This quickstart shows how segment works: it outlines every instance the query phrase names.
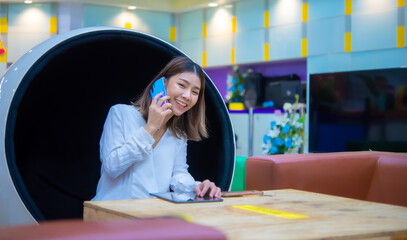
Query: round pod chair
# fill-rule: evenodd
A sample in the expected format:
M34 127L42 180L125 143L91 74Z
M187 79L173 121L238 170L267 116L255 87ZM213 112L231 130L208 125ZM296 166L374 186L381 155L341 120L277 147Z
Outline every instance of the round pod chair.
M1 78L0 83L1 132L0 185L0 225L20 224L52 219L81 218L83 210L83 201L93 198L100 175L99 141L108 111L112 105L120 103L127 104L142 92L155 75L175 56L185 54L173 46L153 36L129 29L103 27L79 29L55 36L33 48L11 66ZM227 109L221 96L210 78L206 75L206 87L205 96L207 119L210 137L200 142L188 142L187 161L190 173L197 180L211 179L223 190L229 190L233 175L235 152L234 134Z

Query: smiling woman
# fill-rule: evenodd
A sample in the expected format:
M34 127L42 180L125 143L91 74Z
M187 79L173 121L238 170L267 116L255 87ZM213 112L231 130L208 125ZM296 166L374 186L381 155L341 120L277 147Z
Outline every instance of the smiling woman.
M101 176L97 188L96 195L92 200L96 201L105 200L115 200L139 198L150 198L152 193L162 193L172 191L186 193L194 192L201 197L207 195L211 198L221 198L221 189L207 179L201 182L195 180L189 172L186 162L188 140L193 141L199 141L208 137L205 114L205 76L201 67L185 56L177 56L172 59L150 82L136 102L132 105L117 104L111 107L104 125L100 143ZM166 86L156 87L161 84Z
M97 182L100 176L99 143L103 125L110 106L120 103L129 103L132 98L139 95L157 73L175 56L184 55L178 49L154 37L132 30L117 28L86 28L59 35L35 47L10 67L1 80L0 115L7 121L1 121L0 156L0 187L2 191L0 195L0 225L25 223L47 219L68 218L81 218L83 209L83 201L91 199L95 194ZM205 75L206 86L205 93L206 117L209 128L209 137L203 141L188 143L187 161L191 175L197 179L210 179L224 190L229 189L233 172L235 147L232 128L227 110L219 93L209 77ZM111 49L107 52L102 50L107 46Z

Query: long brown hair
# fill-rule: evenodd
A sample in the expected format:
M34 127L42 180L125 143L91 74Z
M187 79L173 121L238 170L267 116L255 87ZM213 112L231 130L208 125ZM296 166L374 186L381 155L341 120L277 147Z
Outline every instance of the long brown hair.
M185 72L190 72L195 74L199 77L201 84L197 103L188 111L180 116L174 116L167 122L167 126L172 132L175 137L179 139L183 137L189 140L198 141L209 136L206 126L205 105L204 93L205 91L205 75L201 67L188 58L183 56L177 56L170 61L149 84L137 101L131 103L135 106L139 108L139 112L141 113L143 118L147 121L148 119L148 113L151 102L151 98L150 91L154 82L158 79L162 77L168 81L172 76Z

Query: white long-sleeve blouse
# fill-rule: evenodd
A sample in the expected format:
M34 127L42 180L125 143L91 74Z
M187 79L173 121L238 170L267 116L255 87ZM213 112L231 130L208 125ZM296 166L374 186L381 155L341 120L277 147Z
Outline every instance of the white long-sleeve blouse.
M144 128L146 121L144 120L136 107L129 105L119 104L114 106L110 109L104 125L103 132L100 141L101 176L97 188L96 195L91 201L128 199L137 198L150 198L149 193L167 192L171 189L178 192L190 192L194 191L194 187L198 184L188 172L188 166L186 162L187 146L187 140L175 138L169 128L164 134L153 150L152 146L154 143L154 139Z

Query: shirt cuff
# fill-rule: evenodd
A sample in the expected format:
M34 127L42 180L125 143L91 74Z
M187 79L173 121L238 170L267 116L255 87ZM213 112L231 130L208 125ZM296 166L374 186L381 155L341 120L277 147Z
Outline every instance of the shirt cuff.
M171 189L175 192L194 192L194 190L195 186L200 184L200 182L194 181L192 177L187 175L183 175L181 176L173 177L173 179L171 181Z
M154 144L155 140L154 140L153 136L152 136L146 131L144 127L141 127L140 131L139 129L140 139L145 139L147 143L152 144L150 145Z

